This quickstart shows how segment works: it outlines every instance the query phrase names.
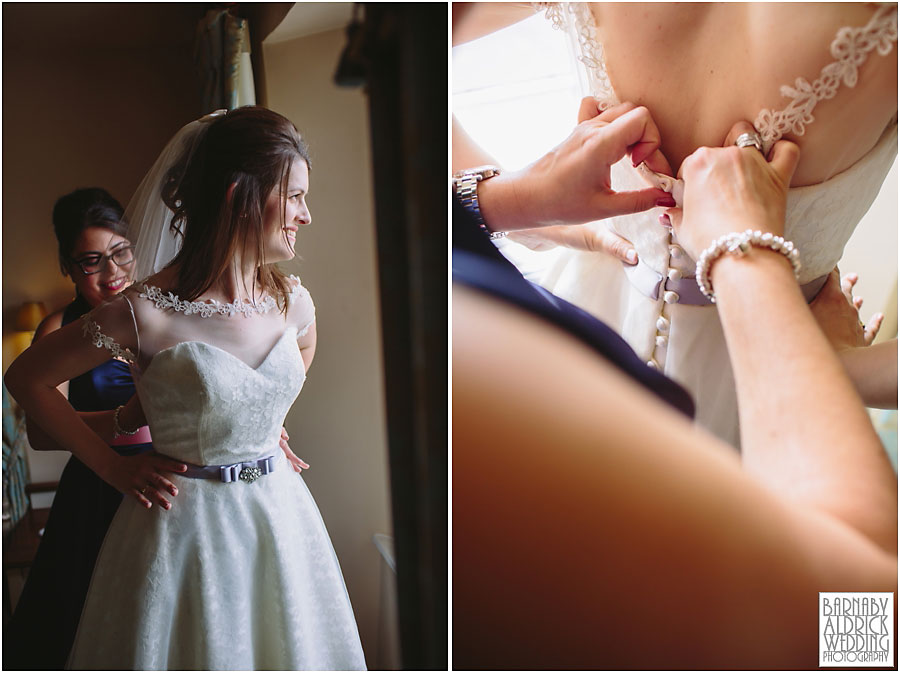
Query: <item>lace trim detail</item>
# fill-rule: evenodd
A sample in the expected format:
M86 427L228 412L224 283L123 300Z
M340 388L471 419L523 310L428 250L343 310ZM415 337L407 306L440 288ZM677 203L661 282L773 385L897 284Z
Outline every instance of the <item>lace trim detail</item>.
M216 315L224 315L230 317L240 313L245 317L250 317L255 314L264 314L277 307L278 303L275 298L268 296L260 302L254 302L238 299L230 303L221 303L216 300L202 301L190 301L182 300L171 292L165 294L157 287L144 284L139 296L154 302L156 308L163 310L170 309L189 315L197 315L206 318ZM293 299L302 286L296 276L291 274L290 278L297 281L297 285L291 290L289 298Z
M892 43L897 42L897 3L888 3L878 9L867 25L861 28L841 27L829 50L836 61L825 66L816 80L811 83L801 77L796 79L793 86L781 86L781 95L792 100L785 109L775 112L764 108L759 114L754 125L762 137L765 152L786 133L791 132L798 136L804 134L806 125L814 121L812 111L818 101L833 98L842 82L848 87L854 87L858 79L858 70L873 50L884 56L892 50Z
M113 358L121 359L126 362L134 364L137 361L135 355L127 348L123 348L110 337L103 334L99 324L91 319L85 314L82 318L83 325L82 327L84 335L89 337L94 345L99 348L104 348L111 352Z
M605 63L603 46L597 38L594 18L588 3L574 3L532 2L532 7L538 12L545 11L545 17L552 22L554 30L571 30L577 41L580 53L579 60L586 66L590 81L591 94L601 101L600 109L605 109L618 103L607 73Z

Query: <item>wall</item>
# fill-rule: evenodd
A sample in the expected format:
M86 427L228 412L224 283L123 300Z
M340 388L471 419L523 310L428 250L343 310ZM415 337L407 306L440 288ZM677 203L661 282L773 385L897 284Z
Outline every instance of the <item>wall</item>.
M848 242L839 265L842 274L854 271L858 273L860 279L854 289L854 295L863 297L865 301L860 313L861 319L867 321L874 313L881 312L886 314L879 340L895 337L897 324L896 291L897 281L898 219L898 166L896 161L887 176L873 205L859 224Z
M387 666L380 630L394 627L378 620L382 611L383 563L371 539L374 533L391 533L389 504L378 293L376 270L373 203L366 99L361 89L339 89L331 82L345 38L344 30L334 30L264 46L268 106L293 120L310 145L312 160L309 201L313 225L300 231L297 245L298 257L284 268L300 276L316 302L318 341L316 356L306 387L285 422L295 451L313 466L304 476L321 510L342 566L370 668Z

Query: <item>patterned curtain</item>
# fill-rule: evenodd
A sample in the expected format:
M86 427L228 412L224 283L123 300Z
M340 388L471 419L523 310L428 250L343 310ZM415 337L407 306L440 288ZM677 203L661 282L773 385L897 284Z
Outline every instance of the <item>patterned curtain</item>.
M248 21L232 14L226 9L209 10L198 25L195 48L195 60L202 83L203 111L207 113L223 108L232 109L245 105L255 105L255 93L250 56L250 38Z
M14 406L4 384L2 390L2 443L3 449L2 472L3 498L2 506L3 532L4 536L24 516L29 504L25 489L28 479L28 474L25 454L27 443L24 416L19 408Z

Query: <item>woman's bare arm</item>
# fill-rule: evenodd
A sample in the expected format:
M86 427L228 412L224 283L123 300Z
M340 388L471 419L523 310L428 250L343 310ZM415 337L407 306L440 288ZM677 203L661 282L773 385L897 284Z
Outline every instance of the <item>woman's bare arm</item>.
M115 410L94 412L77 412L82 421L96 434L107 443L113 442L117 438L113 419ZM26 427L30 447L38 451L68 451L67 447L58 443L30 417L26 417ZM147 424L140 405L139 398L135 395L124 405L119 415L120 427L126 430L135 430Z
M661 139L648 109L625 103L579 123L568 138L530 165L518 171L504 173L479 183L477 190L482 216L490 229L502 231L511 231L541 227L576 225L624 213L640 212L659 205L674 205L670 195L660 189L652 188L623 192L615 192L610 185L610 167L627 154L636 164L656 155ZM479 156L467 143L463 152L471 158Z
M114 411L101 411L99 412L78 412L80 417L89 428L108 443L113 441L115 437L113 417ZM26 414L26 429L30 447L38 451L44 451L69 450L64 446L59 444L30 417ZM120 415L120 423L123 428L133 429L145 424L141 407L138 399L134 396L124 407ZM62 311L49 315L39 326L35 333L33 344L47 335L59 329L62 325ZM64 397L68 396L69 383L67 379L56 387Z
M823 505L830 486L820 482L817 497L798 497L773 490L757 475L743 471L736 453L646 392L581 343L547 323L473 291L453 287L454 663L461 668L761 668L810 668L816 665L817 591L838 586L864 591L896 590L896 549L887 552L872 540L889 537L896 506L876 491L856 490L860 508L885 508L878 530L861 530ZM769 385L767 391L800 414L818 415L816 400L794 396L796 380L760 373ZM829 446L874 449L865 436L857 443L853 428L839 424ZM811 443L806 447L811 458L825 448ZM503 343L503 349L485 349L484 343ZM851 469L848 480L867 478ZM853 459L849 450L842 455L848 465Z
M118 455L85 422L57 389L58 385L96 367L110 358L110 351L98 347L82 333L83 324L79 321L65 326L47 335L35 343L10 365L4 379L11 394L36 424L42 427L54 442L69 450L99 476L121 492L131 495L150 508L154 502L167 509L171 506L164 493L177 495L177 488L161 474L167 472L182 472L187 468L184 464L154 453L147 453L127 458ZM130 313L121 315L121 323L132 325L131 331L106 327L104 334L110 336L121 346L137 352ZM115 311L127 311L123 303L105 305L106 317L116 318Z
M866 406L882 409L897 409L898 403L898 342L896 338L891 340L865 347L858 347L839 352L838 356L856 387Z
M300 350L302 358L304 362L305 371L308 371L313 361L316 349L317 337L316 322L313 322L309 327L306 334L298 340L298 346Z
M115 458L115 454L88 426L57 389L58 385L94 368L109 359L110 353L105 349L96 347L82 333L80 321L65 326L48 334L35 343L10 365L5 377L7 386L13 396L38 425L42 427L55 443L68 446L73 453L100 476L107 474L109 465Z
M818 324L842 363L866 406L885 409L897 409L897 339L872 345L884 318L883 314L875 313L865 325L860 321L859 310L863 299L853 296L852 291L859 275L851 273L841 278L839 270L834 268L814 301L809 306Z
M744 464L748 471L784 498L806 503L843 520L885 549L896 552L896 479L859 396L834 351L813 318L795 280L791 265L782 254L753 246L745 256L722 255L712 266L711 276L736 382ZM681 244L694 259L719 236L748 229L783 234L786 192L800 153L796 145L782 140L774 146L770 165L757 150L733 147L734 137L752 128L745 122L732 127L723 149L702 148L684 161L685 194L684 219L679 208L668 211Z
M713 283L733 363L741 414L744 459L653 397L580 342L543 321L470 290L454 288L453 355L454 563L455 661L460 667L649 668L815 668L818 592L835 586L857 591L897 591L897 489L895 477L848 377L807 309L788 261L778 253L753 248L744 258L723 257L713 265ZM680 241L693 256L720 234L752 227L776 232L783 225L786 191L797 160L796 146L785 142L776 146L770 171L754 149L704 150L686 160L685 211L670 211ZM485 349L484 343L503 343L503 349Z
M776 253L761 251L750 259L722 259L713 273L721 295L719 313L725 331L737 386L744 462L746 470L786 499L807 504L846 522L889 552L897 553L897 481L858 394L840 362L809 313L786 260ZM761 310L758 297L766 297L766 307Z

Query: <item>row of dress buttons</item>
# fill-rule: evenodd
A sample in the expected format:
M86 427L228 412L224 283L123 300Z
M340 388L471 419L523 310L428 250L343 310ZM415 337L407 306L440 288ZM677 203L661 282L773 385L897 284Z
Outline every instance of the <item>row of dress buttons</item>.
M647 365L656 370L661 371L665 366L665 360L670 322L669 318L665 314L665 305L679 302L680 296L674 291L668 290L663 293L663 302L660 306L660 314L656 322L657 333L655 337L655 343L653 351ZM672 241L670 232L668 242L669 262L667 266L667 278L673 282L682 278L682 274L678 269L671 267L671 260L678 260L683 258L683 249Z

